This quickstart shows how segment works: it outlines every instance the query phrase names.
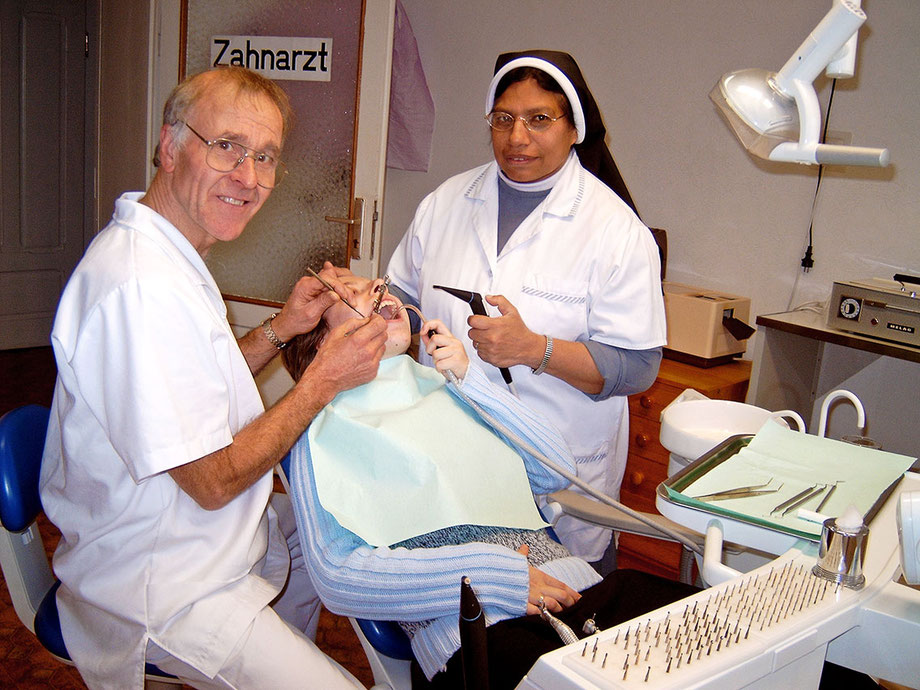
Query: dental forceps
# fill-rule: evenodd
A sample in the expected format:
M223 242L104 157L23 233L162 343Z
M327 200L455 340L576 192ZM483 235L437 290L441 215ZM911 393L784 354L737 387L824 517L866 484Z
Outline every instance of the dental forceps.
M692 497L697 500L707 502L725 500L748 497L774 493L780 490L783 486L782 482L776 489L765 489L773 481L773 477L767 482L762 484L736 488Z
M335 293L335 288L311 268L306 268L310 274L314 277L325 287ZM366 317L359 311L345 298L339 295L341 301L358 314L362 319Z
M377 286L375 290L378 294L374 302L372 313L378 314L380 313L381 305L383 299L388 292L388 286L390 283L390 279L388 275L385 275L382 284Z

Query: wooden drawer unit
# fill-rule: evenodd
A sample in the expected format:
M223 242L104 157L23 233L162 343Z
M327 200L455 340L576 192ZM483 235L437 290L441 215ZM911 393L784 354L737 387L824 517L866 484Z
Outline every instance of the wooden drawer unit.
M742 360L711 368L701 368L664 358L655 383L647 391L628 397L630 432L628 459L621 491L621 500L625 505L643 512L655 512L655 493L658 485L666 478L669 453L659 442L661 411L686 389L691 388L710 398L744 402L750 377L751 361ZM673 579L678 578L681 546L675 543L627 534L619 536L618 567L639 569Z

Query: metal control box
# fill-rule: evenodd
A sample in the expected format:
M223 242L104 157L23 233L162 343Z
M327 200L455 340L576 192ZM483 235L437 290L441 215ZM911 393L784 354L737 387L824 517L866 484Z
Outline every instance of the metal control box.
M917 288L894 281L874 278L865 280L834 283L827 311L827 323L828 327L908 345L920 347L920 293Z

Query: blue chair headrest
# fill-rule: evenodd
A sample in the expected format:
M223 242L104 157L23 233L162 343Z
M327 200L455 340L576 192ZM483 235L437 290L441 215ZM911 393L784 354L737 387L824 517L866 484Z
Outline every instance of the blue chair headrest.
M0 521L5 529L15 533L24 530L34 521L41 510L39 494L39 474L49 415L49 408L38 405L28 405L9 411L0 418Z

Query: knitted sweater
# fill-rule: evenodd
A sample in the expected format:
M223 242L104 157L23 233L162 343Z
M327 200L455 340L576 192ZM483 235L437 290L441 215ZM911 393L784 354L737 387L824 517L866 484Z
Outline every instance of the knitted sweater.
M439 546L408 548L402 545L372 547L343 527L321 506L315 486L308 439L305 433L291 450L291 492L306 561L314 583L325 606L335 614L372 619L401 621L412 633L412 648L421 669L431 679L460 647L458 622L460 581L462 576L470 576L488 625L525 614L529 589L529 563L525 557L497 539ZM464 393L515 434L533 445L539 452L574 473L574 459L560 434L542 418L507 392L492 385L479 368L472 364L461 386ZM539 569L581 591L601 580L588 564L562 550L548 554L544 548L532 548L532 558L538 559ZM515 446L522 458L532 489L538 495L564 488L567 481ZM519 543L533 542L534 547L546 539L541 530L523 538ZM452 383L447 388L456 395Z

